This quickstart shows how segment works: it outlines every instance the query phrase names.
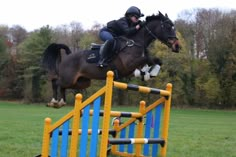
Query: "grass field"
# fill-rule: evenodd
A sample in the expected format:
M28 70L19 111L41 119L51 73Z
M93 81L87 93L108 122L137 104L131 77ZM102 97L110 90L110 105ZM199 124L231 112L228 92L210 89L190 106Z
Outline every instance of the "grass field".
M236 111L205 110L189 109L184 110L180 109L172 109L171 112L169 135L168 151L167 156L170 157L236 157ZM43 105L29 105L6 102L0 102L0 157L33 157L41 153L41 147L44 118L47 117L51 117L54 122L67 113L73 108L71 107L66 107L59 109L48 108ZM112 110L129 111L138 111L137 107L116 107Z

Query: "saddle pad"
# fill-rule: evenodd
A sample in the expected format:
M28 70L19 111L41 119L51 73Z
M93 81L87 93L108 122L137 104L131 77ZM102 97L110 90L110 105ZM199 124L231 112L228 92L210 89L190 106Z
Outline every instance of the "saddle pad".
M97 50L91 50L87 52L86 61L89 63L97 63L98 62L100 58L99 49Z

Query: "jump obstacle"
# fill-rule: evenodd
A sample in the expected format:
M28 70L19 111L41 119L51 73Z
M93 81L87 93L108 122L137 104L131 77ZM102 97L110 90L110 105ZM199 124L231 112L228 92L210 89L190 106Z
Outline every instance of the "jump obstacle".
M94 157L98 156L102 157L106 157L110 154L119 156L130 157L157 156L166 157L169 122L171 99L172 85L168 83L165 90L140 86L118 82L113 80L113 72L109 71L107 74L106 85L99 90L90 97L84 101L82 101L82 95L77 93L76 97L74 109L59 120L53 124L51 124L51 118L45 118L45 121L41 157L75 157L77 156L82 157ZM148 106L145 101L140 101L139 112L127 112L113 111L111 110L113 89L114 87L125 90L132 90L144 93L150 93L159 95L158 99ZM112 127L110 122L112 117L119 117L114 121L114 125ZM121 116L123 120L118 120ZM101 122L102 129L99 128Z

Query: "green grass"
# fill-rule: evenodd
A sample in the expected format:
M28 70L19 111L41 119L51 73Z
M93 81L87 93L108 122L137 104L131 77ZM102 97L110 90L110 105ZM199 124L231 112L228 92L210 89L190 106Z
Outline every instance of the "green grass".
M169 132L168 151L167 156L170 157L236 157L236 111L205 110L189 109L184 110L178 109L171 109L171 115ZM33 157L41 153L41 147L44 119L46 117L51 117L54 123L56 121L70 111L73 107L65 107L60 109L48 108L43 105L29 105L6 102L0 102L0 157ZM116 107L112 110L131 111L137 111L138 107Z
M172 110L170 126L169 138L168 151L169 156L174 157L209 157L236 157L236 112L230 111L201 110L200 110Z

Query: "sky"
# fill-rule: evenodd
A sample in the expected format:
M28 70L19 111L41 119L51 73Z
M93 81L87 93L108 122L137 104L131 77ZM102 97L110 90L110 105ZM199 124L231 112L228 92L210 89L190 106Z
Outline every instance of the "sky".
M228 10L232 9L236 10L236 0L3 0L0 4L1 4L0 15L0 25L7 25L10 27L14 25L20 25L28 31L32 31L40 28L44 26L48 25L54 28L58 26L71 24L69 23L73 22L77 22L81 23L84 29L89 29L96 23L104 25L109 21L114 19L118 19L123 16L126 10L131 6L135 6L139 7L146 16L154 14L160 11L163 13L167 13L170 19L176 20L179 14L185 10L189 10L197 8L216 8L224 10Z

